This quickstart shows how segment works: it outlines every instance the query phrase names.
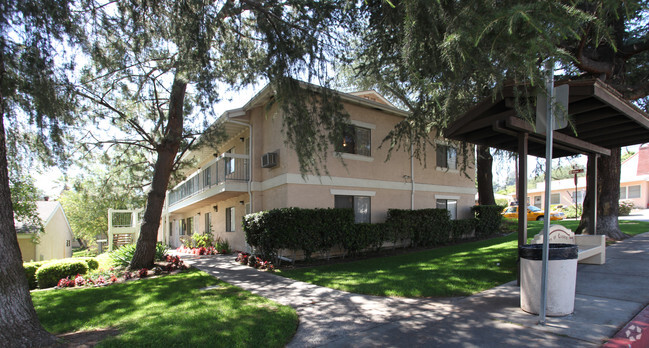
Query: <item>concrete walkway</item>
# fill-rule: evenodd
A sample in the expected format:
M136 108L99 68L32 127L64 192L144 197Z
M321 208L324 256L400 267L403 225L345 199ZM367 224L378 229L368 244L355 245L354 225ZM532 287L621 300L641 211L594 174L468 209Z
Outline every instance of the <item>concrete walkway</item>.
M649 303L649 232L607 247L607 261L605 265L578 265L577 292L574 314L566 317L549 317L546 326L537 326L538 316L524 313L519 306L519 288L512 282L469 297L446 299L422 299L388 298L348 293L292 280L237 264L232 256L182 256L186 262L224 281L296 309L300 320L298 330L288 347L309 347L318 346L341 347L415 347L423 346L444 347L598 347L607 339L612 337Z

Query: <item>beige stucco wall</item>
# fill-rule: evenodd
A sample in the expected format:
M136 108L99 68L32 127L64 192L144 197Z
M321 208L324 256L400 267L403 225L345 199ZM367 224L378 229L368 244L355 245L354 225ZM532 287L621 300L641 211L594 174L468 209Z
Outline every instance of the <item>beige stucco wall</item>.
M172 214L169 220L173 222L192 217L194 220L194 231L188 231L187 236L190 237L195 231L202 234L206 231L205 214L210 213L210 220L212 227L212 232L215 239L221 238L228 241L233 249L238 250L246 250L245 239L241 225L247 203L249 202L247 193L211 204L207 204L189 211L177 214ZM226 208L234 207L235 215L235 232L226 232ZM177 237L178 231L172 231ZM214 210L214 206L217 206L217 211ZM178 245L171 245L174 247L180 246ZM240 204L242 200L245 204Z
M326 173L319 177L311 174L302 177L296 153L285 142L282 127L282 116L276 105L269 110L263 105L247 111L245 116L235 117L237 121L251 122L252 128L251 154L252 174L252 212L284 207L321 208L334 207L334 194L331 190L359 192L371 192L371 222L381 222L385 220L388 208L410 209L412 190L411 176L415 180L414 209L436 208L436 199L458 199L458 218L469 218L475 194L473 155L468 158L467 176L458 170L444 170L436 167L435 148L428 144L425 164L415 159L413 174L409 151L400 150L392 153L390 160L386 162L388 155L388 145L380 147L383 139L403 117L393 115L373 108L348 103L344 105L353 123L371 129L371 157L344 154L343 163L331 147L327 152ZM239 194L229 193L213 197L213 201L198 204L191 209L177 209L161 227L161 231L168 237L169 221L178 220L201 213L199 225L204 224L203 214L211 211L215 236L228 239L235 249L246 250L245 239L240 224L245 208L239 201L249 202L248 192ZM245 154L245 140L250 137L248 128L242 128L241 132L223 144L216 146L221 153L233 147L236 154ZM236 232L225 232L225 207L235 206L237 226ZM279 164L273 168L261 168L261 156L268 152L279 152ZM214 158L212 149L205 149L197 153L198 157L196 168L201 168ZM218 212L213 212L214 205L218 205ZM193 175L190 169L186 174Z
M45 223L44 233L41 236L40 241L36 246L36 257L41 260L61 259L71 257L72 253L71 242L73 238L70 228L61 209L57 208L54 213L49 222Z
M19 246L21 253L23 262L36 261L35 255L35 246L32 242L31 235L26 235L18 234L18 240Z

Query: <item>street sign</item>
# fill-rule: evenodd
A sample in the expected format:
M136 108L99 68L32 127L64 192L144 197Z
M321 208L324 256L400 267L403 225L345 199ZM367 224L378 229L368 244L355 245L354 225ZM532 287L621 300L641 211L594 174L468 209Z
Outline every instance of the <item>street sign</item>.
M568 173L573 174L577 174L584 173L584 169L573 169Z

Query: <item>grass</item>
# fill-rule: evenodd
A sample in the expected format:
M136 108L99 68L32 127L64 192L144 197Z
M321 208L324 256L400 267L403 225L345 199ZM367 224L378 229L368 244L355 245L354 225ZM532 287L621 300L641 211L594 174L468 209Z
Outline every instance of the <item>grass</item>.
M382 296L413 297L445 297L470 295L510 281L515 279L517 248L517 235L515 233L506 236L423 251L386 257L300 269L280 270L279 275L323 286L350 292ZM620 220L620 227L624 233L634 235L649 231L649 222L629 221ZM543 226L543 222L528 222L528 237L532 237L540 231ZM577 227L578 221L565 220L558 223L573 230Z
M299 321L295 310L255 295L223 282L203 272L192 270L188 272L151 279L145 279L106 287L32 292L32 298L41 323L49 332L58 333L106 328L113 328L119 330L119 335L102 341L100 347L202 346L227 347L247 347L251 346L282 347L293 337Z

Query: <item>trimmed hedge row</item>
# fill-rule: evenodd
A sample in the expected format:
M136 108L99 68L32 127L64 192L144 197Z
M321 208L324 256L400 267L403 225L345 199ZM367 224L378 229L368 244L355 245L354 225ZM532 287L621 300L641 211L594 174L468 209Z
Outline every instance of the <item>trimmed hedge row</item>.
M499 230L502 222L502 217L501 213L504 208L503 206L493 205L477 205L472 207L472 211L479 222L476 227L476 237L486 237L490 235Z
M30 290L36 289L37 287L44 288L55 286L61 278L64 278L68 276L75 276L78 274L85 274L89 270L96 270L99 266L98 261L92 257L81 257L79 258L72 258L57 260L40 261L23 263L24 270L28 281ZM86 269L83 273L79 272L73 274L69 274L57 279L54 285L47 286L41 285L38 280L37 275L38 271L45 265L48 265L54 263L60 263L63 262L81 262L85 264ZM43 275L49 282L49 275ZM56 272L49 269L47 272Z
M39 288L49 288L57 285L59 280L63 278L76 276L78 274L86 274L88 270L88 265L86 261L82 260L67 259L65 260L55 261L44 264L36 271L36 279Z
M36 272L41 266L49 262L50 261L40 261L36 262L32 262L24 263L23 265L28 282L30 290L38 288L37 287Z
M250 214L243 218L243 227L247 241L264 259L275 259L279 249L302 250L308 260L315 251L325 253L339 245L349 254L354 254L364 250L373 249L378 250L386 243L403 244L407 243L411 246L420 246L429 247L456 241L469 236L474 231L481 231L479 236L483 237L498 231L501 216L498 210L497 221L492 213L496 209L479 209L480 215L473 219L461 220L451 220L448 210L442 209L432 209L412 210L392 209L388 210L388 217L385 223L372 224L362 223L354 223L354 212L350 209L318 209L282 208Z

